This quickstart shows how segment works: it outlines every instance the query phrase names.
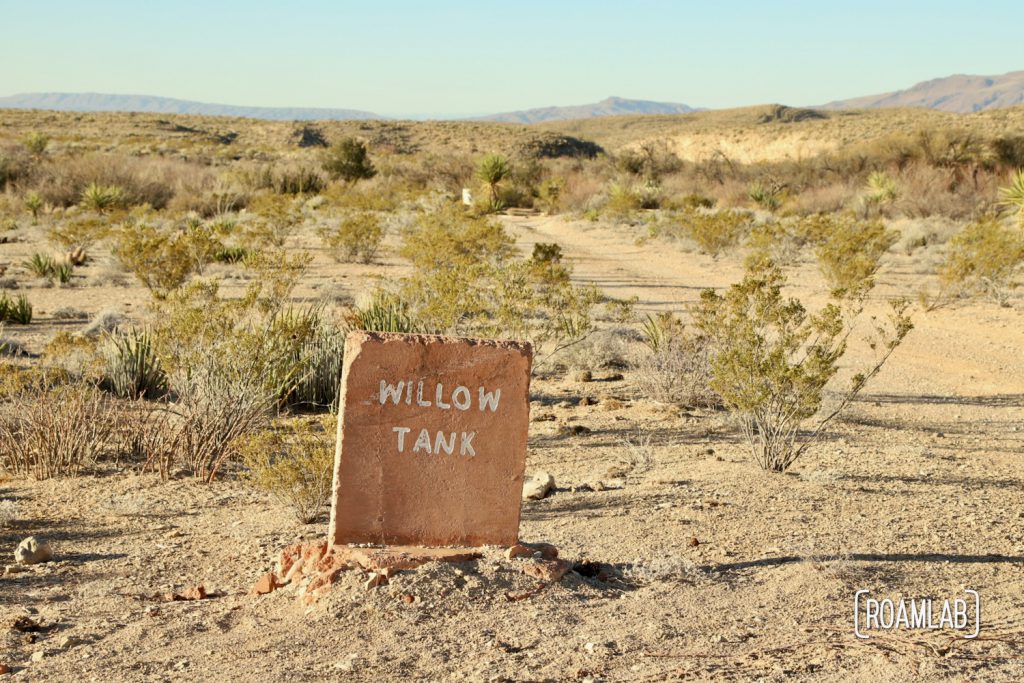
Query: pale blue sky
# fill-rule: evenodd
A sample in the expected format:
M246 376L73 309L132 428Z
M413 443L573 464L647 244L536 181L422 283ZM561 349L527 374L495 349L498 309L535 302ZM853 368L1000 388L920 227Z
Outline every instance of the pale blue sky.
M148 94L227 104L356 108L384 114L477 114L544 106L588 103L613 95L718 108L770 102L809 104L903 88L922 80L958 73L997 74L1024 68L1021 28L1024 21L1019 2L914 1L674 2L653 0L605 1L356 2L315 0L293 3L177 0L169 2L0 0L0 95L46 91Z

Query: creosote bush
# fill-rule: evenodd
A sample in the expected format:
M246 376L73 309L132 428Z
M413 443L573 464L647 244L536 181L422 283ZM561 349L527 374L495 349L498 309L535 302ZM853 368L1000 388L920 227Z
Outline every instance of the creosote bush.
M396 291L389 293L401 301L408 315L419 326L437 332L465 335L527 339L535 344L538 359L543 360L583 339L593 329L592 308L601 298L595 287L572 285L569 267L562 262L560 250L550 248L539 251L530 259L517 258L511 238L500 224L487 218L473 218L454 208L428 214L404 232L401 254L412 262L413 273L397 282Z
M873 288L874 277L880 266L880 259L898 239L897 233L886 228L882 220L860 221L850 214L830 215L820 214L804 220L810 225L804 228L816 243L816 254L820 269L831 289L833 296L857 296L861 290Z
M1002 305L1007 305L1010 292L1018 286L1018 278L1024 270L1024 230L1008 226L996 216L988 215L971 222L949 241L944 263L939 267L940 292L930 307L941 305L949 295L966 296L985 296Z
M689 209L671 214L652 224L649 229L650 237L688 238L693 241L701 252L716 257L725 251L738 245L745 235L749 233L754 222L749 212L734 210L710 211L702 209Z
M318 231L332 257L339 262L354 262L371 263L379 249L384 237L384 229L381 218L374 213L360 212L344 218L335 226L325 226Z
M706 289L694 313L695 325L711 342L712 387L737 417L754 460L765 470L783 473L820 436L825 426L855 397L879 370L912 328L905 301L894 302L888 324L876 323L874 336L867 341L878 354L875 363L853 377L851 385L843 393L836 408L819 418L808 434L803 432L804 425L821 410L824 390L837 373L839 360L844 356L853 320L860 312L861 302L848 299L827 305L816 314L809 314L799 300L783 297L784 276L774 264L762 263L756 271L749 271L740 283L732 285L723 295Z
M260 432L246 439L241 447L242 457L249 470L248 479L256 487L270 493L283 504L290 507L299 523L313 524L329 501L333 476L335 419L325 418L315 423L304 420L291 421L288 429Z

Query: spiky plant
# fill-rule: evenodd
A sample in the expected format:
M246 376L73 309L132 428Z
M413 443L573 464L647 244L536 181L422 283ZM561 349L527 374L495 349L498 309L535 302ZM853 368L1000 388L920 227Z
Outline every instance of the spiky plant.
M99 213L104 213L123 206L125 199L124 192L120 187L112 185L101 185L93 181L83 189L80 200L81 205L85 208L93 210Z
M143 398L156 399L165 396L168 390L168 380L159 358L154 351L152 336L148 330L138 330L133 328L125 332L107 333L102 346L102 353L105 365L104 387L121 398L139 399Z
M44 203L38 192L34 191L27 193L24 199L24 204L27 210L31 213L34 223L38 220L38 216L43 207Z
M43 278L53 278L57 265L52 257L37 251L29 260L24 262L24 266L38 277Z
M999 190L1000 201L1000 205L1010 209L1016 214L1019 222L1024 226L1024 169L1018 169L1011 177L1010 185Z
M503 156L496 154L491 154L484 157L478 166L476 174L479 180L487 184L489 188L491 205L496 208L499 204L498 187L511 173L511 168L508 160Z

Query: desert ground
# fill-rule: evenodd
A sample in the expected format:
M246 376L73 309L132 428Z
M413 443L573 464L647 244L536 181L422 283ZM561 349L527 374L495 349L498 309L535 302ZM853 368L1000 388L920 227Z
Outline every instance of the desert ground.
M0 479L0 496L18 511L0 531L5 570L0 578L0 664L9 667L11 680L52 681L303 680L642 681L669 680L947 681L1024 679L1024 302L1015 292L1004 306L977 297L913 314L914 328L881 371L808 452L782 475L758 469L728 410L655 402L637 386L638 326L598 317L595 332L551 362L538 366L532 384L527 472L550 472L556 487L543 499L523 501L520 538L553 544L575 568L559 581L540 585L500 548L485 548L481 559L399 572L387 584L368 590L359 571L347 572L312 605L288 588L255 597L249 591L289 544L322 538L327 532L327 509L311 524L302 524L273 496L250 486L236 460L209 484L178 471L166 480L135 462L102 460L77 476L40 479L9 474ZM687 310L707 287L722 290L743 277L743 260L733 254L712 257L681 241L649 240L645 224L525 209L495 216L525 255L537 244L559 244L575 284L596 284L607 298L634 300L635 316ZM58 333L78 334L103 312L116 311L132 322L148 320L151 295L102 247L77 269L71 286L53 286L18 269L46 244L46 219L35 225L20 216L15 239L0 245L0 261L36 308L31 325L6 325L3 334L37 356ZM344 307L360 300L372 285L408 274L398 230L391 226L373 263L336 263L308 223L289 235L286 247L313 257L292 297ZM854 594L861 589L881 597L960 598L967 588L981 595L980 636L972 640L950 631L893 631L858 640L853 631ZM861 325L891 299L933 284L936 252L893 248L884 255ZM827 302L827 290L811 254L803 251L787 269L788 292L813 309ZM51 540L54 561L18 568L9 558L20 540L32 534ZM237 295L247 282L235 265L211 264L203 274ZM842 380L871 356L857 330L839 367ZM33 126L72 131L75 124L3 115L13 136ZM817 144L811 127L804 153L839 144L832 138ZM201 583L209 598L171 600ZM840 391L831 384L824 403L835 403Z

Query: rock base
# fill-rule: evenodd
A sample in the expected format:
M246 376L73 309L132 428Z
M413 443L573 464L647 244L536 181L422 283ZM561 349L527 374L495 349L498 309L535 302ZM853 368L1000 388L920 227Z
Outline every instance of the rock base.
M400 571L413 570L425 564L438 562L459 563L480 559L484 555L481 549L469 548L399 546L383 546L371 547L340 545L329 546L326 539L290 545L282 551L274 569L259 578L249 593L253 596L265 595L282 588L295 586L298 598L308 605L327 593L343 572L356 571L365 576L364 587L368 590L387 584L390 578ZM523 573L547 583L557 582L572 568L571 564L558 558L558 549L547 543L528 544L518 543L508 549L505 556L508 561L515 563Z

